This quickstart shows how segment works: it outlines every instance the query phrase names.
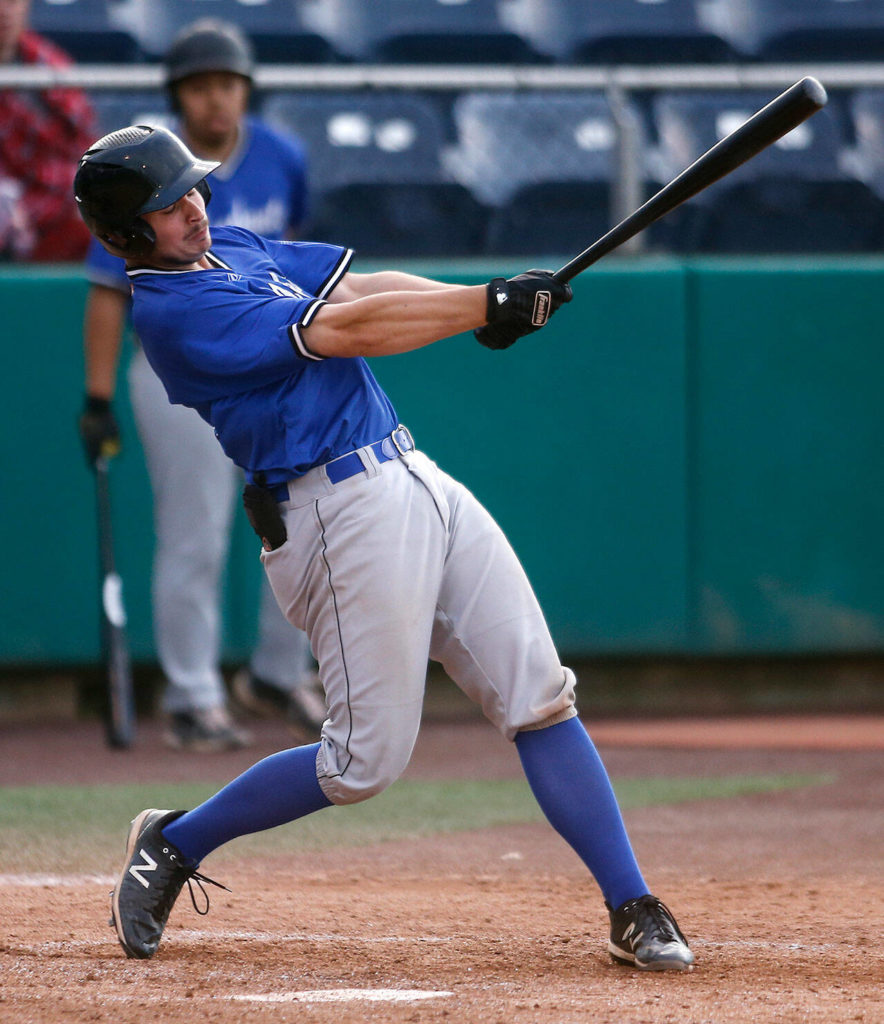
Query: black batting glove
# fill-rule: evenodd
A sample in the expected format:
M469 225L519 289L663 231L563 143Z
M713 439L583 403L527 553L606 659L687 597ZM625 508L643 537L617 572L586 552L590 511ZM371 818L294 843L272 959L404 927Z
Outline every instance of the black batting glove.
M545 325L549 318L562 304L571 300L572 292L569 283L557 281L551 271L530 270L511 279L495 278L486 287L487 299L486 316L488 324L475 330L474 335L481 344L494 349L507 348L522 336L532 333Z
M121 438L119 428L108 399L86 395L83 411L79 417L78 426L88 464L93 468L100 458L110 459L121 451Z

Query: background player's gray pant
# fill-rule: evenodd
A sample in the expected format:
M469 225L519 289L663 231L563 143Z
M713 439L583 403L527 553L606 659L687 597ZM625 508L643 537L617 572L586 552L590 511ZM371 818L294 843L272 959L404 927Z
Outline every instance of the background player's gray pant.
M153 624L158 657L168 682L163 697L163 708L168 712L212 708L227 703L219 666L222 619L220 586L229 545L235 500L242 483L241 474L221 449L211 427L192 409L170 404L160 381L139 347L130 362L128 377L131 402L146 459L153 492L156 541L152 582ZM307 637L284 619L266 581L262 579L258 643L251 660L251 671L267 681L288 689L304 681L313 668Z
M329 710L317 759L318 782L333 803L351 803L377 794L399 776L410 759L420 723L428 657L441 662L449 675L510 740L520 729L552 724L574 715L574 675L561 665L542 613L523 570L502 532L473 495L418 451L379 465L369 449L359 450L366 470L334 486L322 466L289 484L290 501L283 506L289 538L281 548L261 555L276 597L292 623L307 630L319 662Z

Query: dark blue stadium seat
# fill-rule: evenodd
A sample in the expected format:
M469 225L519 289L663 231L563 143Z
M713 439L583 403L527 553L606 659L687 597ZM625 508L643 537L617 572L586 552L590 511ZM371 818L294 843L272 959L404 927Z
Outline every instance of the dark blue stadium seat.
M458 178L488 203L502 204L521 186L553 181L586 181L609 183L614 178L617 141L617 127L605 95L600 92L538 92L527 93L497 92L464 93L455 102L452 112L459 143L450 161Z
M162 125L173 128L174 117L169 110L165 93L159 90L108 90L90 92L90 99L95 110L99 134L106 134L126 126L135 124Z
M669 170L675 173L683 169L773 99L777 90L753 90L742 92L660 92L652 100L652 112L662 152L670 165ZM832 104L729 175L729 182L779 174L826 180L839 177L839 153L848 141L846 126Z
M337 50L349 59L374 62L489 63L537 62L541 58L523 36L513 31L502 22L498 10L503 5L497 0L369 0L306 0L304 11L311 24L333 41Z
M670 218L664 218L649 234L656 244L683 251L726 252L866 252L880 244L883 208L867 185L845 171L843 156L848 144L848 131L835 105L831 105L698 196ZM773 98L766 92L714 94L666 93L656 96L652 105L660 146L662 179L669 180Z
M811 60L850 61L871 61L884 59L884 0L738 0L707 0L706 17L715 23L736 49L750 59L761 61L802 61Z
M281 92L266 94L261 113L270 123L299 136L307 148L314 190L323 191L343 185L372 182L395 183L441 182L450 179L444 168L445 128L436 106L419 96L402 92L383 93L365 92L327 92L314 94Z
M825 182L813 181L797 181L793 178L771 178L724 187L708 209L708 214L697 236L696 251L711 253L764 254L864 253L879 252L884 244L884 209L880 199L862 182L845 180Z
M117 16L121 6L119 0L31 0L30 25L35 31L54 42L80 63L112 63L137 61L142 55L138 42Z
M388 184L376 182L341 186L326 192L319 198L309 232L311 238L352 247L358 254L371 257L453 256L475 256L482 253L486 232L488 210L462 185L447 182Z
M175 35L185 26L200 18L211 17L234 23L251 38L257 61L271 63L324 63L336 59L334 49L328 40L308 27L301 16L302 5L296 0L133 0L133 10L130 17L143 50L153 59L161 59Z
M436 106L421 97L402 93L360 93L268 94L261 110L269 123L299 136L307 149L309 178L315 198L310 236L324 240L345 242L367 255L475 254L480 251L486 215L481 203L449 174L445 161L446 141L445 126Z
M514 6L508 20L524 34L536 48L560 61L600 64L719 63L734 60L736 55L729 43L702 20L699 13L700 0L511 0Z
M618 130L606 97L601 92L481 93L464 94L454 103L453 114L459 143L448 159L453 172L485 204L492 207L487 247L488 252L561 252L571 250L579 239L584 239L581 249L611 226L611 189L617 174ZM633 117L634 130L640 133L640 121Z
M491 211L484 249L487 255L508 255L554 256L565 262L607 232L611 228L612 216L609 186L601 183L567 181L555 183L533 184L520 187L505 205Z
M877 195L884 198L884 89L860 89L850 97L848 108L852 123L855 144L848 158L853 172L870 186Z

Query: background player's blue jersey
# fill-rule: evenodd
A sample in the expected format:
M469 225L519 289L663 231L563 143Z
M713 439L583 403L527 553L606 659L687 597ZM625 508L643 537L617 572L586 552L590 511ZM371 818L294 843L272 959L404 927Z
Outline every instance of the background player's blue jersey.
M292 138L278 133L253 117L244 121L244 134L235 152L208 179L212 192L209 213L213 225L234 224L271 238L293 237L307 218L306 160L301 146ZM107 252L94 237L86 257L87 278L91 282L129 292L124 261Z
M212 425L225 452L253 481L273 485L304 473L311 468L382 438L398 426L395 411L362 358L322 358L310 352L301 335L349 268L353 251L324 243L272 241L236 227L212 228L211 269L185 271L138 268L127 271L133 286L133 321L149 362L162 381L171 402L191 406Z

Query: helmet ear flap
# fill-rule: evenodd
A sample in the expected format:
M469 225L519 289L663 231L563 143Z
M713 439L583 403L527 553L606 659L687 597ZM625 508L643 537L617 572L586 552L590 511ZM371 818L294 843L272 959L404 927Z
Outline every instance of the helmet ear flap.
M143 258L149 255L156 241L155 232L143 218L137 217L129 229L116 230L105 225L99 225L96 234L98 239L111 254L124 258Z

